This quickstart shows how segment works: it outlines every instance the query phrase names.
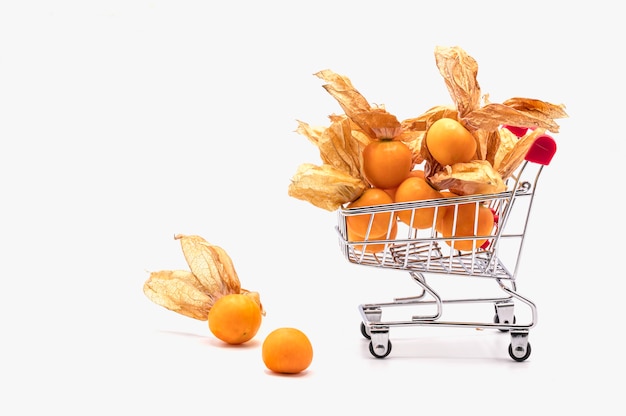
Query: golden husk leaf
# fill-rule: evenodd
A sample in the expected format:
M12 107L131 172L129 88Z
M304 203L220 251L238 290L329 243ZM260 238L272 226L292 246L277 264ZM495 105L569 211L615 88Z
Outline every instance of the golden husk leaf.
M300 165L291 180L288 190L289 196L309 202L315 206L330 211L334 211L346 203L353 201L361 195L368 186L364 180L354 177L326 164L319 166L308 163L305 163Z
M349 78L336 73L327 69L315 73L316 76L328 83L322 86L328 92L336 99L347 117L359 127L370 139L383 138L392 138L400 133L400 123L394 115L387 112L382 106L378 107L372 107L362 94L353 86Z
M535 99L515 97L504 101L503 104L507 106L522 112L535 115L536 118L544 120L552 120L556 119L567 118L568 114L566 113L564 104L554 104ZM542 127L540 126L536 126L518 125L516 126L529 127ZM558 133L558 130L551 130L546 127L546 129L554 133ZM514 124L508 123L510 125Z
M352 131L349 118L337 118L328 128L315 128L310 126L306 123L299 121L298 126L296 131L306 137L319 148L321 161L325 164L331 166L339 171L356 178L362 178L360 158L362 149L362 144L352 136Z
M224 282L224 285L230 293L240 293L242 289L239 278L231 258L223 248L217 245L209 245L208 248L213 254L213 258L219 266L221 280Z
M431 176L429 179L432 184L439 189L448 189L452 192L458 195L485 194L501 192L506 190L506 186L500 174L494 170L489 162L482 160L476 160L465 163L458 163L446 166L440 171Z
M443 77L447 88L454 102L459 118L463 118L469 113L480 107L481 92L479 84L477 80L478 66L477 62L462 49L458 47L443 47L437 46L435 49L435 61L440 73Z
M472 132L479 129L495 132L502 125L533 128L542 128L557 134L560 126L554 120L568 117L563 104L554 104L535 99L516 97L505 100L502 104L488 102L488 95L483 95L483 105L481 106L481 92L477 77L478 67L475 60L459 47L435 47L435 60L448 89L458 114L458 120Z
M433 186L463 195L475 193L501 192L507 179L517 168L535 139L546 131L557 133L560 129L555 119L567 117L564 105L554 104L535 99L514 97L501 103L491 103L487 94L483 95L477 78L478 66L477 61L458 46L448 47L437 46L434 52L436 64L454 104L434 106L419 116L400 121L382 105L374 106L355 88L349 78L327 69L313 74L325 82L323 88L336 99L345 114L329 116L332 124L326 128L313 128L300 121L297 131L310 139L320 150L323 165L301 164L289 185L289 195L309 202L318 207L332 211L357 198L370 185L363 175L361 154L364 147L374 139L390 138L404 142L411 149L413 166L422 165L427 178ZM477 148L474 162L442 167L429 153L425 139L430 124L443 117L456 119L475 137ZM515 136L505 126L526 127L531 129L522 139Z
M371 137L366 134L357 124L345 115L339 115L333 114L329 116L331 123L333 123L347 119L349 122L350 127L352 131L352 135L353 139L359 143L361 147L361 149L372 141Z
M493 164L493 160L495 159L495 153L502 150L500 147L501 145L501 140L499 130L493 131L480 128L474 131L473 134L476 140L477 146L476 155L476 159L486 160Z
M538 137L542 136L546 131L542 129L536 129L531 131L524 136L514 141L509 151L504 154L500 162L497 164L496 169L503 178L508 178L517 168L524 159L530 148Z
M350 79L334 72L330 70L326 69L313 74L328 83L322 86L328 93L336 99L346 115L349 117L353 114L365 112L372 108L369 103L360 92L355 89Z
M215 300L210 291L202 285L190 271L180 270L164 270L150 273L149 279L144 283L143 290L144 294L153 302L170 310L191 318L199 320L207 320L209 311Z
M394 139L401 131L401 125L395 116L389 113L385 110L381 108L374 108L367 111L355 113L349 116L354 123L372 139Z
M517 136L509 130L505 128L499 128L497 131L493 132L482 130L477 131L487 136L484 141L486 147L484 159L490 162L497 171L503 159L513 148L518 140L519 140Z
M239 278L236 272L231 258L223 248L209 243L201 236L176 234L174 238L180 241L184 256L191 270L164 270L150 273L149 277L143 285L143 292L153 302L168 309L188 317L206 321L210 310L216 300L225 295L235 293L249 296L257 302L263 315L265 314L258 292L254 292L241 288Z
M519 110L504 104L491 103L473 111L463 118L463 124L469 129L482 129L494 131L501 125L508 125L520 127L541 128L557 133L559 130L559 126L551 117L546 117L544 113L539 112ZM543 106L555 106L548 103L542 102Z
M231 293L239 293L241 288L239 279L232 265L232 261L228 255L223 252L223 258L220 259L218 251L216 251L215 246L206 241L203 237L195 235L187 235L177 234L174 238L180 242L183 253L191 271L203 285L212 293L228 294Z

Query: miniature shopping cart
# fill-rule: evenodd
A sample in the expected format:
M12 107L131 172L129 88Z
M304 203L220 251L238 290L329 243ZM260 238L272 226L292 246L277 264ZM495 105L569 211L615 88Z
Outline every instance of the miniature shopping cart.
M529 330L537 324L537 312L535 304L517 291L516 277L536 185L543 167L549 164L556 150L556 144L550 136L544 135L536 139L518 168L506 181L507 190L499 193L481 194L354 208L339 208L337 229L341 249L348 261L358 265L406 271L419 287L416 296L397 298L390 302L360 304L359 309L362 318L361 333L369 341L369 351L376 358L386 358L391 353L390 329L395 327L436 325L451 327L489 328L510 334L509 355L515 361L524 361L531 355L531 346L528 340ZM402 211L434 208L435 219L439 210L454 210L454 221L462 204L488 205L494 215L495 225L490 235L477 235L477 225L472 236L449 234L445 237L436 231L435 223L430 229L418 229L400 222L394 214ZM458 279L477 278L495 283L497 295L475 297L443 298L426 280L427 273L452 276ZM453 305L480 305L489 304L489 320L444 320L444 314ZM368 234L361 240L349 241L347 229L347 218L358 215L370 215ZM368 238L374 216L391 212L387 235L373 239ZM387 314L400 309L410 311L410 316L384 320ZM458 250L454 248L455 242L472 241L472 249ZM525 322L517 322L515 306L524 307ZM367 250L368 245L377 245L378 250ZM399 226L393 237L391 231L394 226Z

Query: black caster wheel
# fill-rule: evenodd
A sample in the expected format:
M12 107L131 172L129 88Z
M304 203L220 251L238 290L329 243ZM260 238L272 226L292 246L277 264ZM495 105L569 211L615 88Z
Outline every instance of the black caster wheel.
M500 322L498 314L497 313L494 317L494 323L499 324ZM508 330L506 329L499 329L499 331L504 332L508 332ZM516 318L517 317L513 316L513 324L517 323L516 322ZM511 324L507 321L503 322L506 324Z
M361 321L360 329L362 334L364 338L369 339L371 339L371 337L369 333L367 331L366 325L362 322Z
M531 353L531 347L530 343L527 343L525 353L522 355L517 355L513 348L512 344L509 345L509 347L508 351L511 358L516 361L519 362L525 361L530 355Z
M377 358L381 359L386 357L390 354L392 347L391 341L388 341L387 348L385 352L381 354L378 353L375 349L372 342L369 343L369 350L372 355Z

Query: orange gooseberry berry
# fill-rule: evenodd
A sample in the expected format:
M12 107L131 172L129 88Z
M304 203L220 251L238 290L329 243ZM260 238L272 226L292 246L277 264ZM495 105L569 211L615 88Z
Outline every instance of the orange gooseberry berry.
M210 309L208 316L208 322L209 328L215 337L226 343L235 345L244 343L250 340L257 334L262 322L262 313L260 305L250 296L238 293L231 293L218 298Z
M375 236L385 234L389 227L390 221L395 220L395 216L390 212L380 212L382 213L352 215L346 217L347 225L356 233L361 236L365 236L371 221L370 235ZM347 209L386 204L390 204L394 202L391 196L385 190L377 188L368 188L362 193L360 197L347 205Z
M440 231L443 237L463 237L468 239L452 240L445 240L448 245L459 251L471 251L475 248L481 247L488 238L477 239L476 236L488 236L492 234L494 227L494 215L491 209L485 205L473 203L458 204L458 208L452 207L445 212L441 220L440 227ZM455 211L457 212L455 224ZM476 211L478 205L478 212Z
M476 140L469 130L462 125L459 121L451 118L441 118L432 123L426 133L426 143L428 150L433 158L442 165L452 165L456 163L462 163L471 161L474 157L477 149L477 144Z
M393 221L391 228L387 234L387 231L380 235L368 236L360 235L352 230L349 226L347 230L348 232L348 241L363 241L388 240L392 240L396 238L398 230L398 226L397 221ZM357 250L362 251L364 250L368 253L379 253L385 249L385 243L369 243L361 245L356 245L353 247Z
M408 146L403 142L399 140L389 139L378 139L372 141L365 146L362 153L363 163L363 171L366 178L373 187L384 189L395 188L404 180L410 171L412 166L412 152Z
M306 334L297 328L289 327L281 327L274 330L267 335L262 345L262 358L265 366L274 373L293 374L300 373L308 368L312 362L313 358L313 349L311 341Z
M405 179L397 188L395 196L395 202L408 202L425 200L441 198L441 194L420 177L413 176ZM404 223L414 228L425 229L432 227L435 210L434 206L425 208L419 208L412 210L402 210L397 212L398 218Z

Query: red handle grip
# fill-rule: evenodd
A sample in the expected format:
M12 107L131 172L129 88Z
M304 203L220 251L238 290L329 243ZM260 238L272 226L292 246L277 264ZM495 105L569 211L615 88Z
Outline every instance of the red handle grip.
M542 135L537 137L525 156L525 160L535 163L538 163L544 165L549 165L550 162L556 151L556 142L551 136L547 135Z

